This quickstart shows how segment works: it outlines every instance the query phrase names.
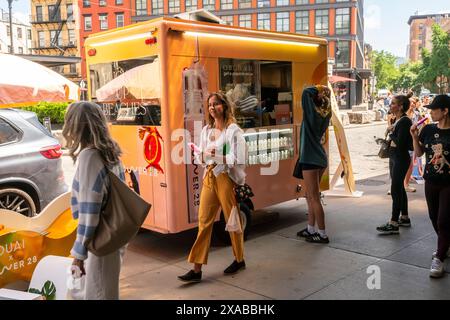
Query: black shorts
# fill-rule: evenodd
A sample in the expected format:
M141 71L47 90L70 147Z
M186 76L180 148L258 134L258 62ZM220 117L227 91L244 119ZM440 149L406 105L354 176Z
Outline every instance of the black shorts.
M310 164L302 164L298 160L294 169L293 176L299 179L303 179L303 171L324 169L326 168L321 166Z

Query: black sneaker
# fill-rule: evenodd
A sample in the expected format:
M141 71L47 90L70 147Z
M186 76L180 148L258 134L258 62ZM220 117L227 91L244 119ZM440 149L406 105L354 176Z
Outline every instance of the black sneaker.
M177 276L180 281L191 283L200 282L202 277L202 273L201 271L197 273L193 270L191 270L185 274L181 276Z
M398 226L403 227L411 227L411 222L410 218L404 218L400 217L398 222Z
M306 238L312 235L308 230L308 228L304 228L306 229L301 230L298 232L297 233L297 237Z
M388 223L385 224L376 228L378 232L382 233L383 234L389 234L387 235L394 234L399 234L399 227L397 226L395 226L388 222Z
M224 271L224 274L228 275L237 273L239 270L244 269L246 268L245 261L238 262L235 260L234 260L231 265L227 267Z
M329 238L327 237L322 237L319 233L315 233L305 238L307 242L316 243L320 243L325 244L329 243Z

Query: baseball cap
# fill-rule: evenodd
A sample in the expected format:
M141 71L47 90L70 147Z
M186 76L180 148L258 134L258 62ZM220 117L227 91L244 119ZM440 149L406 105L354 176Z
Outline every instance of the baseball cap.
M443 95L438 95L434 98L433 102L429 105L425 106L426 108L431 109L449 108L450 110L450 97L447 95L441 94Z

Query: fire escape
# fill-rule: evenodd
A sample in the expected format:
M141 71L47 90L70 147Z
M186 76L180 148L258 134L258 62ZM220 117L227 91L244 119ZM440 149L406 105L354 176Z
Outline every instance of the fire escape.
M58 27L57 28L54 36L51 40L51 45L59 50L60 50L60 56L63 56L66 50L66 47L63 48L59 46L58 40L64 25L67 21L68 20L63 20L61 17L61 10L60 12L61 4L62 0L58 0L56 4L55 5L54 10L52 13L51 17L49 17L52 22L58 23Z

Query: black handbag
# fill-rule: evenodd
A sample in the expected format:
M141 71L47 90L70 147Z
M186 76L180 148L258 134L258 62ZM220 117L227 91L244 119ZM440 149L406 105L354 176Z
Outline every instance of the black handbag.
M251 188L248 184L243 184L245 185L238 185L234 187L235 196L238 203L243 202L249 199L254 196L254 195Z
M378 153L378 156L383 159L388 158L390 157L391 153L391 144L392 140L386 138L379 141L380 147L380 149Z

